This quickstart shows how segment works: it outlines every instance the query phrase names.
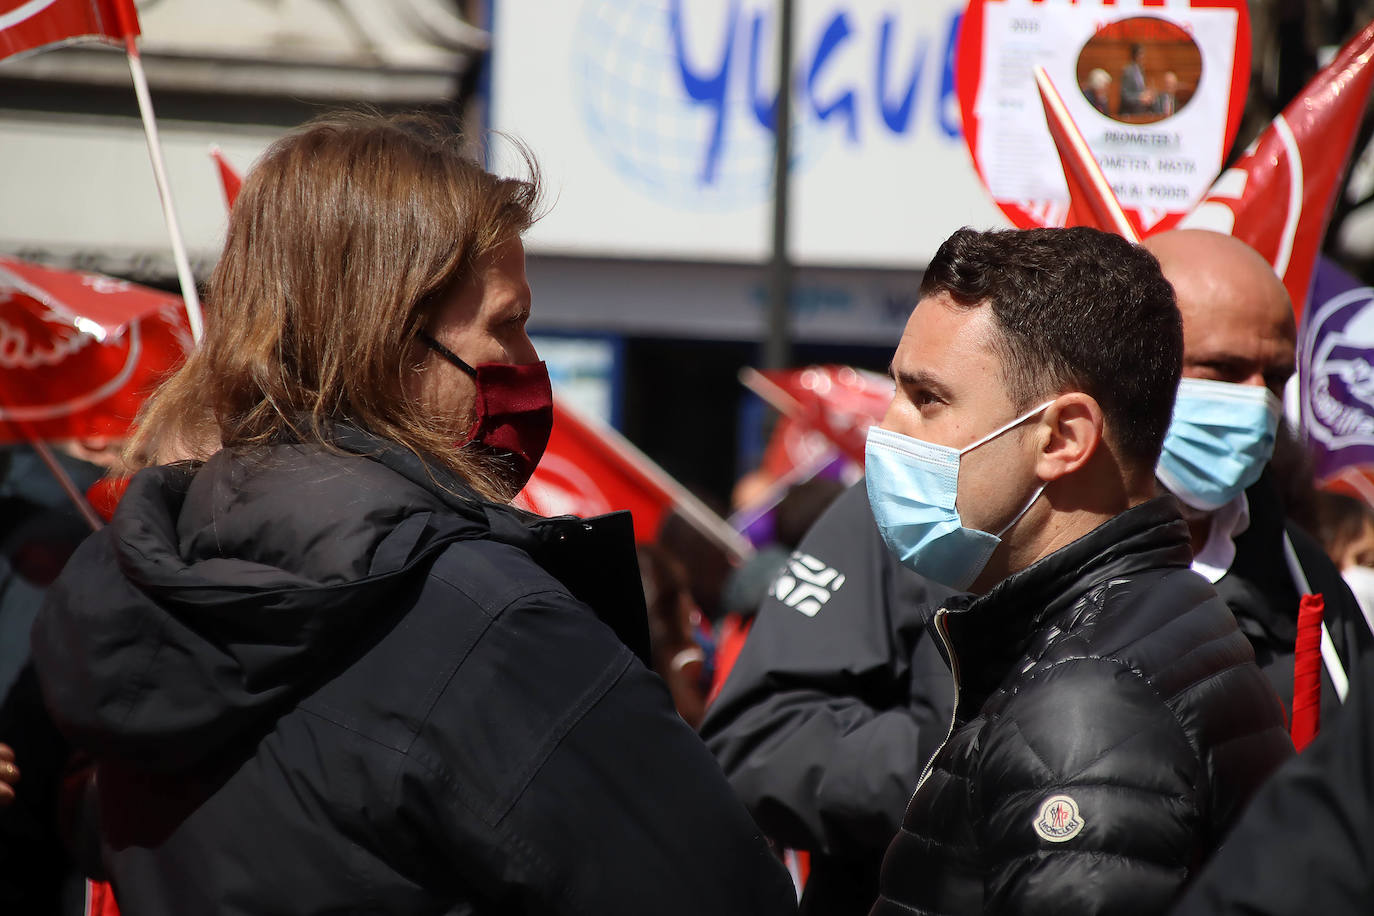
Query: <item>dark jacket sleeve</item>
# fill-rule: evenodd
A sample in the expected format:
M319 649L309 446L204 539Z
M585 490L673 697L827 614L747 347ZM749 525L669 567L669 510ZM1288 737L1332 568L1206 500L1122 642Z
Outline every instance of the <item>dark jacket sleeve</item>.
M968 786L983 855L985 911L1024 914L1153 914L1165 911L1185 881L1189 866L1200 857L1198 820L1204 815L1205 767L1176 718L1147 681L1118 662L1080 657L1061 662L1026 684L984 730L979 742L981 763ZM1054 820L1053 799L1070 798L1076 818Z
M1367 915L1374 900L1374 656L1366 652L1362 663L1352 675L1352 693L1337 725L1321 734L1305 752L1284 766L1257 796L1205 871L1199 876L1174 912L1175 916L1207 916L1240 913L1256 916L1297 916L1316 913L1338 916Z
M700 740L675 712L666 689L590 610L549 579L547 590L524 593L491 614L491 622L439 694L398 781L398 807L422 818L420 829L466 897L487 900L499 912L613 914L788 914L797 904L792 883Z
M925 631L925 619L946 593L900 566L880 540L862 481L840 497L812 528L765 600L736 666L702 725L702 733L736 791L769 837L790 847L865 858L880 854L896 831L922 767L947 732L952 701L951 675Z

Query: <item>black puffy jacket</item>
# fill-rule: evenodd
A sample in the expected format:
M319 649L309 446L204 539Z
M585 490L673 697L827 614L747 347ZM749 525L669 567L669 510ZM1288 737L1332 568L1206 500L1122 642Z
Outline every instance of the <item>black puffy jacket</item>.
M918 913L1125 914L1161 913L1212 851L1253 792L1292 751L1280 706L1229 610L1203 578L1190 571L1188 532L1171 498L1138 505L1005 581L979 599L952 599L937 613L934 625L948 654L958 690L952 732L926 770L883 862L875 916Z
M223 452L198 469L156 468L136 476L111 526L82 545L53 589L34 629L34 659L48 706L68 738L97 755L104 863L125 913L133 914L562 913L774 914L794 909L792 886L704 747L675 712L665 687L623 643L643 644L644 610L626 516L605 519L617 532L577 519L537 520L480 500L404 451L346 430L337 443L355 454L281 445L249 461Z

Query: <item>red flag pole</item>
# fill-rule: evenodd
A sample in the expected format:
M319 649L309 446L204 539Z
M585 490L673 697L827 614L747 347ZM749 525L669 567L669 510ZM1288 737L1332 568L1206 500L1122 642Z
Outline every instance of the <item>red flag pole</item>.
M66 471L58 461L48 445L27 422L6 416L2 421L13 427L26 442L32 447L92 531L98 531L104 526L104 522ZM0 398L0 410L8 406L5 398Z
M203 320L201 307L176 214L162 153L151 98L136 41L139 32L136 15L131 0L115 0L114 7L125 42L126 51L164 217L170 236L175 264L193 340L198 344L203 336Z
M1051 134L1058 150L1070 191L1071 202L1075 209L1082 207L1088 210L1082 216L1090 216L1096 228L1115 233L1134 243L1139 243L1140 237L1130 222L1051 79L1043 67L1037 65L1033 71Z
M105 524L67 472L57 460L47 443L34 436L30 436L25 432L27 440L55 478L62 489L92 531L99 531Z

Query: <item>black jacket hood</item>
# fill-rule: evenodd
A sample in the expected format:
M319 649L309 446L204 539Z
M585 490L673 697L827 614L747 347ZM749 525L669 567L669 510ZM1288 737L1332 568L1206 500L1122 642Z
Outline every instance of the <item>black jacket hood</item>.
M53 587L33 632L34 653L43 676L44 698L62 730L79 746L165 772L193 765L303 695L370 633L394 620L440 550L461 539L496 538L536 554L552 523L480 499L466 486L408 452L347 429L335 439L343 454L317 446L281 445L247 458L222 451L198 468L166 465L136 474L111 525L84 542Z

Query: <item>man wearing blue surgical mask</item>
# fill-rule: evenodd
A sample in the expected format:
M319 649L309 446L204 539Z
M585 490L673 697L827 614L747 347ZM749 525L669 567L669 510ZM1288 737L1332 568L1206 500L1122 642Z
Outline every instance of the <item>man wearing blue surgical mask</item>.
M884 856L875 914L1021 912L1162 912L1260 784L1292 752L1281 710L1232 614L1205 580L1190 570L1189 530L1172 498L1156 496L1154 480L1182 363L1183 334L1173 294L1153 257L1115 235L1079 228L954 234L933 257L891 367L897 390L880 428L870 429L866 464L868 497L883 540L904 566L948 587L973 593L945 598L931 621L953 678L955 709L948 735L920 776L900 830Z
M1322 723L1329 724L1347 695L1349 670L1371 637L1358 605L1321 547L1288 519L1279 492L1282 474L1304 474L1304 468L1269 469L1276 443L1288 433L1281 425L1279 400L1294 370L1296 336L1293 309L1286 290L1266 260L1248 246L1231 236L1200 230L1175 230L1148 238L1143 245L1155 255L1175 291L1184 326L1183 379L1157 471L1161 486L1179 499L1194 551L1193 569L1212 582L1231 609L1285 706L1292 710L1294 649L1299 595L1321 594L1324 606Z

